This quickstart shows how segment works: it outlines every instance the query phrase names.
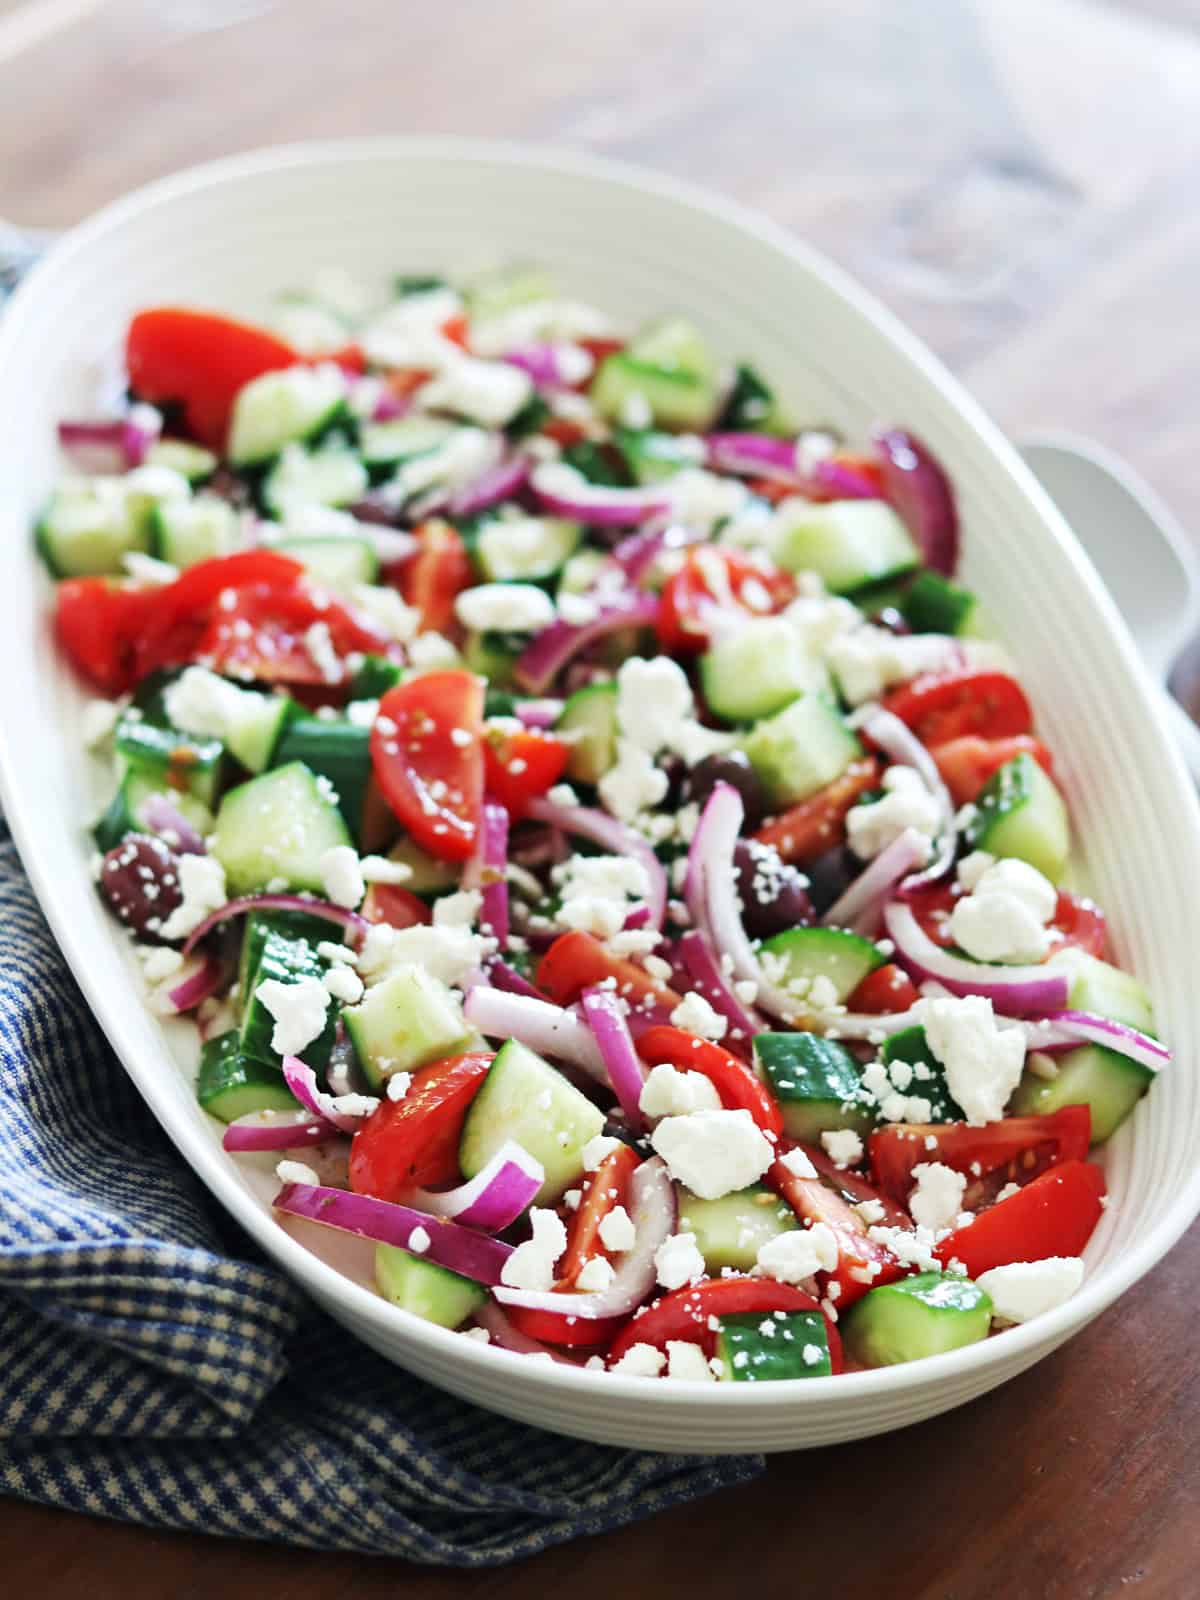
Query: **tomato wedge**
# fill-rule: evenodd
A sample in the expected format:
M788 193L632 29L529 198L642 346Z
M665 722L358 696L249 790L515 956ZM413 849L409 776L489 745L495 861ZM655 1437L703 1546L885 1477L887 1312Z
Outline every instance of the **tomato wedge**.
M265 583L242 586L227 604L224 598L211 612L209 623L192 652L228 675L267 682L334 687L344 684L351 674L345 658L356 653L389 654L389 641L330 594L294 581L286 585ZM323 630L332 660L327 663L310 643L313 626Z
M1072 945L1103 960L1107 947L1106 919L1103 912L1089 899L1060 889L1054 914L1048 925L1054 935L1049 955ZM942 948L950 948L954 944L949 924L950 914L963 891L956 885L936 885L915 892L909 899L909 905L920 927L929 939ZM849 1009L868 1009L851 1005Z
M631 1002L652 1004L671 1010L679 1004L681 997L666 985L652 978L644 968L633 962L611 955L594 935L581 931L572 931L559 936L540 959L536 975L536 986L558 1005L567 1005L574 1001L585 988L602 983L611 976L616 982L617 992Z
M370 885L359 912L367 921L400 929L429 924L432 920L432 910L420 897L399 885L375 883Z
M460 1179L458 1150L462 1127L469 1105L482 1085L493 1058L489 1053L469 1053L435 1063L417 1072L405 1098L394 1102L385 1098L353 1137L349 1167L350 1187L356 1192L392 1201L398 1201L415 1188L452 1184Z
M626 1323L609 1350L609 1362L612 1366L635 1344L647 1343L663 1351L669 1341L698 1343L710 1357L715 1347L716 1329L709 1326L709 1318L757 1312L817 1311L821 1309L813 1298L799 1289L770 1279L733 1276L716 1279L705 1279L664 1295ZM826 1316L826 1328L833 1373L843 1370L842 1343L833 1322Z
M464 543L454 526L438 518L427 522L415 530L421 547L414 554L396 565L394 573L405 602L421 613L421 631L445 632L454 622L454 604L458 594L474 583L474 569ZM389 569L388 577L393 577L393 569Z
M487 793L506 807L513 817L521 816L529 802L546 793L562 776L570 756L570 745L550 734L532 729L510 732L489 727L485 731L484 754Z
M143 624L136 641L136 671L138 678L162 666L182 664L193 660L213 612L228 594L235 604L240 593L259 584L287 593L303 579L304 570L300 563L275 551L256 549L199 562L185 570L178 579L148 595Z
M382 698L370 741L374 773L389 805L407 831L423 849L442 860L466 860L474 848L483 807L484 763L482 748L483 680L463 670L424 674L393 687Z
M1011 1117L976 1128L961 1122L923 1125L895 1124L871 1134L869 1142L871 1170L880 1188L904 1203L912 1184L912 1168L923 1161L936 1161L978 1178L1004 1168L1005 1181L1016 1181L1033 1170L1040 1156L1052 1164L1084 1160L1090 1144L1091 1114L1088 1105L1072 1105L1043 1116Z
M156 404L179 405L188 433L212 449L220 450L224 444L235 397L244 385L266 373L295 365L302 359L292 346L271 332L219 314L178 307L160 307L139 312L131 321L126 338L126 365L131 389L141 398Z
M957 1259L972 1279L996 1266L1080 1254L1101 1218L1106 1187L1103 1172L1095 1163L1071 1160L1042 1174L1022 1189L977 1215L972 1223L951 1233L936 1246L935 1253L945 1265Z
M974 734L967 734L935 747L930 752L956 805L960 806L974 801L987 782L999 768L1022 753L1028 753L1053 777L1053 759L1047 747L1039 740L1029 735L1018 735L1006 738L984 738Z
M851 763L839 777L805 801L774 818L758 829L754 836L759 842L772 846L787 864L803 865L842 841L846 814L862 794L878 786L882 771L880 763L871 756Z
M792 575L781 572L765 573L745 556L709 544L688 550L680 568L664 584L656 627L661 647L669 653L694 652L706 648L714 623L722 618L769 615L781 609L795 596L796 588Z
M97 688L111 695L127 692L137 683L136 648L146 617L149 592L125 587L103 576L66 579L57 586L55 620L56 637L77 671Z
M559 1288L573 1289L578 1275L588 1260L599 1254L608 1259L609 1253L599 1236L599 1228L605 1217L624 1201L632 1175L641 1163L641 1158L631 1146L622 1143L619 1148L611 1152L588 1178L579 1206L569 1220L567 1249L559 1265Z
M748 1065L714 1042L702 1039L679 1028L656 1024L647 1029L637 1041L638 1052L649 1065L670 1064L680 1071L697 1071L710 1080L726 1110L746 1109L760 1128L777 1136L783 1133L783 1120L779 1106L765 1085Z
M838 1244L838 1262L834 1271L826 1275L828 1283L839 1285L834 1300L839 1311L852 1304L869 1290L903 1276L906 1270L886 1247L869 1237L866 1224L858 1217L847 1200L819 1178L800 1178L777 1158L768 1171L767 1182L788 1202L799 1217L810 1224L824 1223L833 1231Z
M918 990L903 969L894 963L888 963L869 974L849 996L846 1005L847 1011L880 1015L905 1012L918 1001Z
M925 745L931 748L972 733L988 740L1031 733L1032 711L1023 690L1014 678L1002 672L965 670L946 674L925 674L885 695L882 704L908 726Z
M516 1306L504 1306L504 1314L517 1331L542 1343L572 1348L594 1349L607 1345L625 1321L625 1317L589 1318Z

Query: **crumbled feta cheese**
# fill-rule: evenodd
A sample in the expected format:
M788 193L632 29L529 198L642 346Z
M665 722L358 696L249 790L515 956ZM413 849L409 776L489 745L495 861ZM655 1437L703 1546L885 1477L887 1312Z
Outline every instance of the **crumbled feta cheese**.
M695 1233L685 1230L668 1238L656 1251L654 1259L658 1283L668 1291L681 1288L686 1284L705 1275L705 1260L697 1246Z
M823 657L834 640L862 627L862 614L852 602L840 597L823 595L802 595L790 603L781 615L800 636L807 653L817 657Z
M331 966L322 976L322 981L326 989L332 997L346 1004L355 1005L363 998L364 984L356 972L348 966L339 963Z
M410 665L419 673L430 672L456 667L459 662L459 655L453 644L441 634L433 631L428 631L419 635L408 647Z
M593 1172L615 1151L621 1147L622 1141L617 1138L598 1133L584 1145L581 1155L584 1171Z
M483 898L481 890L462 890L440 897L433 906L433 925L438 928L470 929L479 919Z
M347 720L355 726L371 728L377 716L380 703L378 699L353 700L347 704L345 710Z
M959 860L957 867L957 882L968 893L973 892L982 877L996 863L996 858L985 850L976 850Z
M929 839L937 832L942 819L941 808L915 769L904 765L894 765L885 772L882 781L884 797L876 801L852 806L846 816L847 838L854 853L863 859L872 859L909 829L925 840L925 854L927 859Z
M263 714L270 697L257 691L243 689L203 667L193 665L187 667L166 689L164 697L165 708L171 724L181 731L199 737L211 737L228 741L238 728Z
M424 1255L428 1250L431 1243L430 1235L423 1226L418 1225L410 1232L405 1248L415 1255Z
M127 551L121 556L122 565L126 573L137 582L146 586L160 587L173 582L179 577L179 568L169 562L154 557L139 551Z
M157 931L164 940L172 941L186 938L209 914L225 904L228 898L224 870L219 860L209 855L185 854L179 858L177 873L182 900Z
M496 948L496 941L462 927L438 925L414 927L398 930L384 924L375 924L367 931L359 958L359 972L370 983L378 982L399 967L418 966L449 987L462 988L471 975Z
M720 1098L710 1079L700 1072L678 1070L670 1064L664 1063L654 1066L648 1074L639 1099L639 1108L646 1118L654 1119L670 1116L686 1116L698 1110L717 1110L721 1108Z
M350 967L356 967L358 959L357 952L345 945L332 941L323 940L318 943L316 948L318 956L328 962L343 964Z
M723 1037L729 1026L727 1018L717 1012L707 1000L696 990L691 990L670 1014L670 1022L678 1028L707 1040L716 1041Z
M610 855L589 856L575 855L552 870L552 879L559 888L561 901L556 921L563 927L591 932L606 939L620 932L629 910L626 895L635 901L646 898L650 888L647 872L642 863L630 857Z
M955 639L933 634L896 635L884 629L866 625L835 637L827 647L826 658L836 677L844 698L853 706L880 698L885 690L927 672L945 672L955 666L960 658L960 647Z
M973 865L974 857L967 858L968 876L974 880L971 892L957 901L950 917L950 930L957 945L980 962L1036 963L1045 957L1051 945L1046 925L1056 912L1057 890L1039 871L1021 860L1010 858L992 863L976 875Z
M444 365L441 372L418 391L417 402L423 409L449 411L483 427L494 429L502 428L520 411L533 394L533 384L529 374L511 363L489 361L461 355L457 360Z
M645 749L621 736L617 740L617 761L599 780L598 791L602 803L610 813L625 822L633 822L641 812L656 805L664 799L670 786L667 774L656 767L652 757Z
M868 1238L886 1247L903 1266L914 1266L923 1271L941 1271L941 1263L933 1252L936 1241L935 1235L927 1228L921 1225L911 1229L895 1226L873 1225L868 1228Z
M590 1258L578 1273L575 1284L579 1290L586 1293L601 1293L609 1288L615 1274L612 1265L605 1257L596 1255Z
M712 1382L716 1376L704 1356L702 1348L694 1342L667 1340L667 1378L676 1380L700 1382Z
M1014 1263L993 1268L980 1274L975 1282L992 1299L995 1317L1009 1323L1023 1323L1061 1305L1078 1291L1084 1276L1084 1262L1078 1257L1053 1257L1031 1262Z
M908 1208L914 1222L934 1232L952 1226L960 1211L967 1180L965 1175L940 1162L916 1164L911 1171L916 1182L909 1196Z
M864 1149L861 1137L852 1129L840 1129L820 1133L821 1142L826 1152L837 1167L843 1168L857 1164L863 1157Z
M473 1326L462 1331L462 1336L482 1344L489 1344L492 1337L486 1328L479 1326Z
M871 1198L855 1204L852 1208L862 1221L869 1226L882 1222L886 1212L886 1207L880 1199Z
M455 600L455 614L463 626L475 631L534 632L550 624L554 619L554 604L544 590L532 584L516 583L486 583L462 591Z
M564 807L573 807L579 805L579 798L575 790L568 783L560 782L550 789L547 796L551 803Z
M638 1343L630 1347L620 1359L610 1370L621 1375L653 1378L659 1375L666 1364L666 1358L663 1353L650 1344Z
M353 910L359 905L365 895L365 883L358 856L351 845L337 845L326 849L322 854L318 864L327 898L337 904Z
M407 863L372 854L360 858L359 867L365 884L402 885L412 878L412 868Z
M138 947L137 953L142 963L143 972L148 982L155 983L174 976L182 967L184 958L179 951L161 946Z
M355 606L365 612L377 629L385 635L402 643L409 643L416 635L420 626L421 614L419 609L406 604L397 590L388 586L357 584L351 588L350 595Z
M84 708L81 721L81 732L85 747L89 749L97 748L110 738L123 708L121 703L98 698L90 700Z
M309 974L290 982L268 979L260 983L255 990L255 996L275 1021L271 1042L272 1048L280 1055L298 1055L321 1034L324 1028L330 995L321 980Z
M750 1186L764 1174L774 1158L774 1149L745 1109L731 1110L703 1110L684 1116L668 1116L658 1123L650 1139L654 1150L665 1160L672 1177L704 1199L715 1200L730 1192Z
M532 1238L517 1246L501 1268L501 1283L509 1287L537 1291L548 1291L554 1285L554 1267L567 1245L566 1229L557 1213L547 1208L534 1207L529 1214Z
M682 668L668 656L650 658L632 657L625 661L618 672L617 721L622 738L618 742L618 755L622 741L639 747L649 756L665 750L679 756L689 767L710 754L730 749L737 737L701 727L697 720L693 693Z
M563 1196L563 1202L569 1211L577 1211L582 1201L582 1190L578 1188L567 1189Z
M670 499L674 519L696 530L710 531L719 521L739 516L751 498L749 489L736 478L716 474L699 467L686 467L672 474L661 486Z
M797 1147L780 1157L780 1164L793 1175L799 1178L806 1179L817 1177L817 1171L811 1160L802 1148Z
M965 1114L967 1122L977 1125L1000 1119L1021 1075L1025 1054L1025 1038L1021 1029L998 1027L990 999L975 995L961 998L923 998L914 1008L925 1031L928 1047L944 1068L948 1089Z
M326 683L340 683L343 673L343 664L334 647L328 622L315 621L306 630L303 637L306 650Z
M636 1241L636 1228L625 1206L617 1206L602 1219L598 1229L598 1235L605 1248L616 1253L622 1253L632 1249Z
M282 1184L298 1184L316 1187L320 1186L320 1175L310 1166L305 1163L293 1160L284 1159L278 1162L275 1169L276 1175Z
M819 1271L831 1272L837 1269L838 1249L836 1236L826 1223L818 1223L810 1228L799 1228L781 1234L763 1244L758 1250L754 1271L756 1275L769 1277L785 1283L798 1284L812 1277Z

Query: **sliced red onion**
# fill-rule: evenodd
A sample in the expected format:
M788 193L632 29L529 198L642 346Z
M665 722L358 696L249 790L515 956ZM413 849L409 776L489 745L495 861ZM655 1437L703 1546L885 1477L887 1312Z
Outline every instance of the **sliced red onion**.
M63 421L58 424L59 443L76 464L90 471L119 472L142 465L150 448L162 434L162 417L153 407L136 405L126 417L103 421Z
M464 1017L487 1036L502 1039L514 1038L539 1054L559 1057L581 1068L597 1081L608 1085L607 1069L592 1031L579 1015L550 1002L477 984L468 991L464 1005Z
M704 534L676 523L670 523L663 528L635 533L622 540L612 551L612 558L622 569L628 582L635 585L639 583L663 553L703 541Z
M827 910L820 920L826 925L845 928L869 936L877 931L884 903L899 883L913 868L921 865L927 858L930 848L928 839L914 828L907 828L881 851Z
M643 903L634 907L627 915L622 927L627 930L634 930L646 927L651 922L652 914L648 904Z
M486 970L485 983L498 990L512 994L525 996L549 1004L548 998L508 963L501 960L494 960Z
M1171 1063L1172 1052L1159 1041L1123 1023L1091 1013L1072 1010L1050 1012L1040 1021L1052 1026L1065 1044L1090 1043L1111 1049L1151 1071L1156 1072ZM1050 1047L1061 1041L1051 1040Z
M564 342L532 341L506 351L501 359L525 371L538 389L558 389L569 388L586 381L594 365L590 354L582 346Z
M472 482L454 493L447 501L447 513L452 517L466 517L474 515L517 494L528 480L533 463L531 458L524 454L516 454L487 470Z
M142 818L154 832L165 837L170 833L175 838L166 840L178 854L207 854L207 847L202 836L165 795L156 793L149 796L143 804L141 810Z
M504 1143L474 1178L452 1190L441 1192L417 1189L411 1197L415 1205L423 1211L492 1233L499 1232L517 1220L530 1205L545 1179L543 1165L511 1139Z
M882 471L884 495L905 523L921 551L924 564L947 576L954 575L959 553L959 526L954 495L947 475L930 451L913 435L902 429L888 429L876 435L874 443Z
M645 1071L634 1047L623 1004L614 989L593 986L584 990L580 998L583 1015L592 1032L605 1065L609 1082L631 1128L639 1133L646 1126L638 1104L645 1081Z
M594 1293L546 1292L515 1289L501 1285L494 1290L495 1298L502 1304L593 1320L631 1314L653 1291L657 1281L654 1255L674 1231L677 1217L676 1194L665 1165L657 1155L641 1164L634 1173L630 1182L629 1208L636 1233L634 1246L617 1259L615 1274L608 1288Z
M532 1356L547 1356L556 1363L578 1368L579 1362L520 1332L510 1321L497 1304L489 1300L475 1312L475 1323L489 1332L491 1345L514 1353Z
M941 880L949 871L954 861L957 845L953 802L933 759L924 745L899 717L878 707L872 707L860 721L860 731L894 762L914 768L936 801L940 813L932 855L923 870L904 879L900 886L902 893L909 894Z
M524 726L541 731L546 731L556 724L564 706L563 700L556 698L541 698L517 701L515 714Z
M523 688L535 695L546 694L558 674L577 655L601 639L627 628L653 625L658 615L658 598L651 594L631 590L604 603L590 622L572 625L560 617L545 628L531 641L515 664L514 675Z
M1069 984L1067 976L1042 966L998 966L972 962L941 949L923 932L909 905L895 901L884 909L884 924L889 938L895 943L897 958L912 976L936 980L956 996L981 995L991 1000L997 1012L1015 1016L1039 1016L1065 1009Z
M561 806L545 797L528 803L526 816L600 845L611 854L627 856L638 861L645 870L649 886L647 896L650 923L656 930L662 927L668 894L666 872L649 843L638 833L598 809L578 806Z
M285 1055L282 1063L284 1080L297 1099L313 1116L321 1118L330 1125L332 1130L352 1134L360 1128L370 1113L350 1114L339 1109L334 1102L334 1096L320 1090L314 1070L294 1055ZM372 1110L379 1104L375 1096L363 1096L373 1101Z
M630 526L669 512L671 508L670 499L658 488L616 488L592 484L577 470L562 462L552 461L539 464L532 472L530 483L540 503L555 514L597 526Z
M277 1210L378 1242L410 1250L412 1235L420 1230L428 1238L428 1246L411 1252L436 1264L486 1285L499 1284L501 1271L514 1247L441 1217L369 1196L323 1186L287 1183L272 1202Z
M838 1039L876 1041L921 1024L921 1013L914 1008L905 1012L877 1014L830 1011L816 1013L813 1018L815 1026L828 1037Z
M303 1108L292 1110L262 1110L249 1113L230 1123L224 1131L222 1142L225 1151L237 1153L283 1150L318 1144L336 1135L336 1131L322 1118L315 1118Z
M206 957L198 962L194 969L167 991L167 998L176 1012L181 1014L195 1009L205 1000L218 993L226 984L229 974L225 964L214 957Z
M708 465L722 472L739 475L764 477L795 482L800 489L796 440L751 432L723 432L709 434L705 440Z
M333 922L353 931L359 939L367 932L370 924L357 913L327 901L306 897L300 894L264 892L241 897L228 902L205 918L188 937L182 951L186 956L213 928L230 919L258 910L278 910L304 912L315 917Z
M413 400L411 395L400 396L385 386L375 402L371 415L371 421L378 423L396 420L408 414L412 407Z
M729 1023L734 1032L747 1041L766 1029L766 1022L752 1009L740 1001L723 971L712 946L705 934L693 927L678 940L678 949L690 980L696 989Z
M880 499L880 489L875 480L849 463L834 456L819 458L809 468L810 486L827 499Z

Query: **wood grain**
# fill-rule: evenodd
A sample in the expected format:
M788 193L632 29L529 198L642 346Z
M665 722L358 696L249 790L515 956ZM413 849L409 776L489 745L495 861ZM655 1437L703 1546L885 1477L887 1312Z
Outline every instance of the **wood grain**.
M661 166L755 203L839 258L913 324L1011 430L1051 426L1093 433L1131 458L1190 522L1200 525L1197 268L1200 257L1200 8L1186 0L767 0L734 9L726 1L458 0L402 8L379 0L109 0L0 65L0 213L29 222L65 224L129 187L183 164L274 140L383 131L456 131L559 141ZM1200 1236L1194 1232L1145 1282L1070 1346L994 1395L891 1439L775 1459L764 1481L599 1541L586 1541L499 1574L459 1574L120 1528L13 1503L0 1505L5 1592L40 1597L312 1600L403 1593L412 1600L570 1592L573 1600L606 1600L615 1591L699 1597L734 1592L749 1579L764 1594L832 1593L911 1600L1106 1600L1129 1591L1147 1600L1184 1600L1200 1592L1195 1506L1200 1493L1200 1370L1191 1300L1200 1277ZM0 24L24 8L0 0Z

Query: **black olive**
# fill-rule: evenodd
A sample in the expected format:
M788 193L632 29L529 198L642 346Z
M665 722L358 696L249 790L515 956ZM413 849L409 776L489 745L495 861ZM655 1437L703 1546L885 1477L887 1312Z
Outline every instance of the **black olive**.
M727 782L740 793L745 809L745 826L751 828L757 826L767 814L767 801L762 785L746 755L740 751L731 751L726 753L710 755L693 767L687 782L687 799L703 807L718 782Z
M100 888L119 920L141 939L158 942L158 928L182 902L182 891L178 876L179 858L158 836L131 834L104 856L100 874Z
M746 840L738 840L734 857L744 927L751 938L764 939L792 928L810 923L814 920L813 904L807 891L805 877L795 868L784 863L773 847Z

